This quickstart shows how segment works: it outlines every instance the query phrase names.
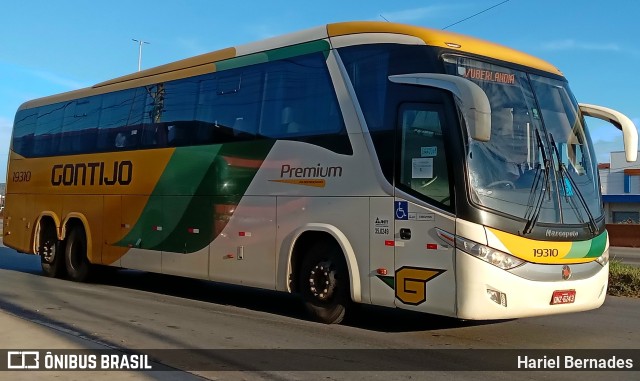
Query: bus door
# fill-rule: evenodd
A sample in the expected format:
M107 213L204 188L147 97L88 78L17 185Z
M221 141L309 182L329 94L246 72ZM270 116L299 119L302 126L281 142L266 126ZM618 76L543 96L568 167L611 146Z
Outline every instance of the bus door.
M394 225L395 271L395 305L402 308L447 315L455 315L455 291L454 248L452 243L444 238L442 232L455 233L455 218L453 212L453 193L451 164L454 159L448 151L445 136L453 127L456 119L452 102L445 92L424 87L401 85L403 97L397 104L395 171Z

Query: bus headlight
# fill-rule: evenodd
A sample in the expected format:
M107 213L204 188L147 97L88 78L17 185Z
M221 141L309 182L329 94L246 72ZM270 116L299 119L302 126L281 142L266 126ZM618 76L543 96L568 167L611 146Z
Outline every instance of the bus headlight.
M522 265L525 261L506 253L475 242L460 237L456 237L456 247L467 253L495 266L505 270L508 270L516 267Z
M596 260L602 267L606 266L609 261L609 250L606 250L601 256L596 259Z

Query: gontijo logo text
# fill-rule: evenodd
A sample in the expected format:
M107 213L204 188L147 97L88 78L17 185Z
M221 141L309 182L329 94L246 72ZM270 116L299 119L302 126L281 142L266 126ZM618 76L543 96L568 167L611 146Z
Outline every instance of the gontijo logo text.
M132 182L133 169L133 165L131 161L116 161L107 165L105 162L95 162L68 164L59 164L53 165L51 173L51 184L54 186L66 186L105 185L109 186L114 185L128 185Z
M342 177L343 173L343 168L340 166L325 166L319 163L315 166L307 167L295 167L288 164L282 164L280 172L280 179L270 180L268 181L283 183L308 186L317 187L326 187L326 178L331 178Z

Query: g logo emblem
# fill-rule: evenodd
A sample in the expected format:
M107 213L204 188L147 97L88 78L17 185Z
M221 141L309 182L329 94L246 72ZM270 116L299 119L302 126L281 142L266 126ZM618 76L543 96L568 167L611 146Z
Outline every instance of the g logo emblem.
M406 304L413 305L418 305L426 301L426 283L444 272L444 270L418 268L416 267L402 267L396 271L395 276L396 281L395 284L395 296L401 301Z

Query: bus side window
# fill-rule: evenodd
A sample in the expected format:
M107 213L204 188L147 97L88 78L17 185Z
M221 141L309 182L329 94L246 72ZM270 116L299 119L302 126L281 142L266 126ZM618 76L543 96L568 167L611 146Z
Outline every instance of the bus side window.
M38 113L38 108L30 109L18 111L16 115L13 136L12 149L19 154L26 157L31 156L33 144L34 136Z
M103 95L102 104L102 110L98 124L98 129L97 150L103 152L121 148L115 148L115 141L116 135L120 132L125 133L123 128L127 125L127 121L133 104L133 100L135 96L135 89L120 91Z
M62 129L63 118L64 110L69 102L63 102L41 107L39 109L34 138L33 155L37 157L50 156L58 154L60 137Z

